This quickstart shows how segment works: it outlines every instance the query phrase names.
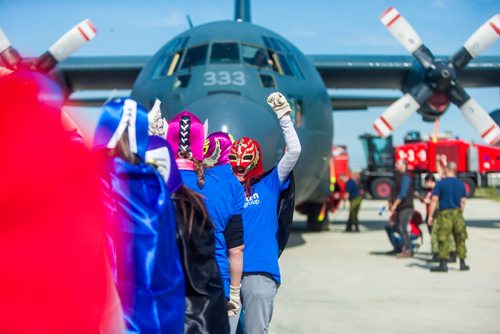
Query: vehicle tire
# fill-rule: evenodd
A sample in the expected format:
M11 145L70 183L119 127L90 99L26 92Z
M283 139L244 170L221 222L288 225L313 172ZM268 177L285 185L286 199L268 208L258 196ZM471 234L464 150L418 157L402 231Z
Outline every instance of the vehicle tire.
M464 182L464 185L466 190L467 198L472 198L474 195L476 185L475 185L474 181L470 178L460 178L460 180Z
M324 217L320 220L317 219L319 215L322 207L322 203L307 203L307 229L310 231L317 232L328 229L329 225L328 212L328 207L326 208Z
M380 177L382 178L377 178L371 182L370 188L370 192L371 196L375 199L387 199L389 196L394 185L394 181L392 179L384 177Z

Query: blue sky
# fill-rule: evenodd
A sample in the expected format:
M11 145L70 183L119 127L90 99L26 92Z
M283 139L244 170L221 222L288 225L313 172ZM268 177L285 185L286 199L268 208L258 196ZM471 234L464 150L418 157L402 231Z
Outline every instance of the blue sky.
M378 19L380 15L388 6L394 6L412 24L426 44L437 55L452 55L480 25L495 14L500 12L500 0L427 0L401 1L374 0L358 1L353 0L275 1L253 0L251 6L253 22L271 29L287 38L306 54L406 54L406 52L385 29ZM66 1L0 0L0 24L12 43L23 55L32 56L42 53L63 33L84 18L90 18L98 30L98 35L94 40L77 52L77 56L102 55L151 55L170 39L188 28L185 15L189 13L195 25L217 20L232 19L234 11L233 0L187 0L179 1L157 0L130 1L80 0ZM356 169L364 164L361 146L357 135L367 131L372 132L371 122L384 110L378 107L365 112L336 113L334 117L335 143L348 145L351 156L351 165ZM441 119L441 131L449 130L467 140L482 141L455 107L451 107ZM468 89L469 94L478 100L488 112L500 107L500 91L498 87L485 89ZM394 133L395 142L399 143L406 132L413 129L429 134L434 125L421 122L419 115L414 115ZM500 55L500 42L483 53L487 55ZM399 91L382 91L383 94L399 95Z

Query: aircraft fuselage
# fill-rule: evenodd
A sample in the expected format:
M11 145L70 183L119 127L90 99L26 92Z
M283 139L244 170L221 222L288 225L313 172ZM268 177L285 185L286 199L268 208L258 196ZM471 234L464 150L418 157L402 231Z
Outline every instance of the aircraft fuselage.
M316 69L300 51L284 38L269 30L247 22L221 21L198 26L179 35L164 45L147 63L135 82L131 96L150 108L157 97L162 101L162 113L168 120L182 110L188 110L203 120L208 119L210 131L228 131L235 139L245 136L254 138L261 144L265 170L275 166L283 154L285 145L278 121L272 110L266 103L266 98L271 92L280 91L286 96L293 109L292 115L302 146L302 154L295 169L296 181L296 202L323 202L329 193L328 185L329 159L332 144L333 128L331 105L324 83Z

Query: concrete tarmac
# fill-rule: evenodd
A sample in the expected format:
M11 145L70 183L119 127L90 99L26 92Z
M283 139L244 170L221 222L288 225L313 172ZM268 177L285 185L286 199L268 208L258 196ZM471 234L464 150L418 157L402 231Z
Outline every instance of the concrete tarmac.
M383 227L387 216L379 216L378 211L385 201L364 200L360 212L361 233L344 233L347 209L337 211L333 217L330 231L319 233L306 232L304 215L296 214L294 228L287 248L280 259L282 282L275 303L274 313L269 332L274 334L317 333L500 333L500 203L483 199L472 199L467 202L465 214L469 237L467 241L469 272L459 272L457 263L449 264L449 273L429 273L429 267L436 265L425 262L430 258L430 239L426 228L423 224L424 242L413 259L400 259L385 254L391 247ZM419 203L416 208L425 216L425 208Z

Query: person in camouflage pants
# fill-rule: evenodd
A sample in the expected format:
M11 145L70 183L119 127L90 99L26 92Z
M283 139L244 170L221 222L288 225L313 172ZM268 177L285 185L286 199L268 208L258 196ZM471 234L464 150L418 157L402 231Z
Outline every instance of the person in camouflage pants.
M349 179L345 174L341 174L340 178L345 184L344 201L349 200L350 204L349 211L349 217L346 226L346 232L352 232L354 227L354 232L359 232L359 224L358 215L361 205L362 201L361 190L357 181L359 177L357 173L352 173L352 175Z
M436 183L435 177L432 173L428 173L425 177L425 187L429 190L425 197L423 196L419 196L419 200L426 205L426 216L425 220L428 227L428 230L431 237L431 251L433 256L430 262L439 262L438 247L439 247L437 234L435 227L434 229L428 224L429 212L431 201L432 193ZM456 262L456 253L455 242L450 228L449 240L450 244L450 253L449 262ZM433 216L434 220L437 217L438 207ZM445 177L443 173L442 178Z
M461 209L456 209L454 210L446 210L440 211L437 215L436 222L432 233L436 236L439 258L442 259L448 259L453 248L456 247L456 252L459 259L466 259L466 250L465 241L467 238L467 233L464 218ZM454 238L449 238L451 234Z
M466 195L465 187L462 181L456 177L456 163L450 162L445 169L446 178L439 181L436 185L432 194L428 220L430 226L433 226L433 216L439 203L439 211L436 218L436 222L433 228L438 240L438 251L440 262L439 266L431 268L431 272L448 272L447 262L450 254L450 248L449 235L452 234L455 242L456 252L460 260L460 270L463 271L471 269L465 264L466 250L465 242L467 238L467 234L463 212L465 207Z

